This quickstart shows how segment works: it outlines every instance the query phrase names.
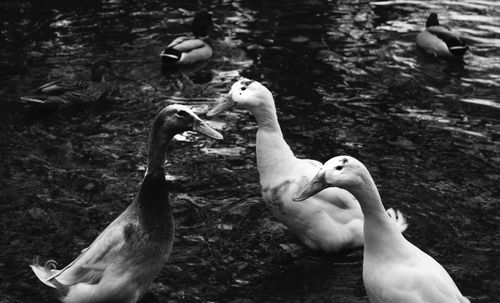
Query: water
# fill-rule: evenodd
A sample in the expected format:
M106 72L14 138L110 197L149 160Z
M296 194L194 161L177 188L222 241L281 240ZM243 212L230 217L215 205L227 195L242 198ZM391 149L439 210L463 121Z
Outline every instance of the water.
M386 207L400 208L409 218L408 239L442 263L471 302L499 302L499 275L500 127L500 4L495 1L278 1L206 1L187 5L181 1L133 3L125 0L85 2L62 1L4 2L2 8L0 102L2 124L2 228L7 231L0 242L6 247L0 260L0 292L25 301L38 301L39 292L47 303L47 290L34 279L26 264L37 254L68 263L131 200L144 169L145 143L149 121L157 110L169 102L185 102L185 98L198 98L195 109L202 113L240 75L263 82L274 94L285 138L297 155L322 161L339 154L351 154L364 162L373 174ZM214 121L216 127L224 127L225 142L195 141L190 134L174 145L167 169L182 195L175 205L178 228L174 254L152 289L163 301L270 302L367 302L361 280L361 251L329 256L313 254L297 245L296 239L274 221L261 202L254 162L255 121L244 111L236 111ZM15 101L20 94L52 77L85 75L93 59L98 56L111 58L117 71L136 81L120 81L120 100L109 108L48 112L26 108ZM219 55L202 70L187 76L161 74L157 55L172 38L189 30L190 15L202 7L212 12L219 27L214 43ZM414 42L430 11L437 11L442 22L461 32L471 47L461 66L431 59L418 52Z

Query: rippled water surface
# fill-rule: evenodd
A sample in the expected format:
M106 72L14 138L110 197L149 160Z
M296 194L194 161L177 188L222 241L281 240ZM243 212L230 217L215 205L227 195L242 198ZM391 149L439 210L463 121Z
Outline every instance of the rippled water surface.
M386 207L398 208L406 214L410 225L405 236L441 263L472 302L500 302L500 185L500 2L492 0L442 1L199 1L188 4L183 1L44 1L5 1L1 3L0 95L1 211L0 294L24 302L50 302L48 290L35 279L27 266L35 254L56 259L63 265L73 259L131 200L144 172L147 133L151 119L160 108L171 102L189 103L202 114L240 75L263 82L274 94L279 117L286 140L297 155L322 161L339 154L350 154L363 161L371 171ZM190 135L180 136L172 148L167 170L178 197L174 205L177 225L175 251L151 290L163 302L368 302L361 279L361 250L330 256L309 252L269 214L261 201L255 162L255 121L244 111L235 110L210 122L224 132L225 140L217 143ZM114 102L105 106L62 110L35 108L19 103L17 98L29 89L57 77L85 78L95 57L108 57L119 75ZM175 37L189 32L192 15L200 9L210 10L218 27L212 41L216 53L212 61L198 70L174 74L162 73L157 54ZM423 28L430 10L438 13L442 22L462 33L470 48L461 64L444 62L424 55L415 47L415 35Z

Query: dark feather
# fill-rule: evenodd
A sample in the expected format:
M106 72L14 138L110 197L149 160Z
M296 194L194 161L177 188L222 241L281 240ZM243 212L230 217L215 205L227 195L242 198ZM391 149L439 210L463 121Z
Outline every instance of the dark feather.
M450 31L445 28L437 27L430 27L426 29L431 33L435 35L444 42L445 42L447 46L451 53L455 56L463 56L468 48L465 44L456 33Z
M436 26L440 26L438 18L437 13L431 12L426 22L426 27Z
M174 64L179 61L182 55L182 52L174 49L172 48L167 48L162 52L160 56L163 62L167 64Z
M210 14L206 11L202 11L202 12L197 13L194 18L192 25L192 30L195 37L203 37L207 35L209 30L213 27L213 22Z

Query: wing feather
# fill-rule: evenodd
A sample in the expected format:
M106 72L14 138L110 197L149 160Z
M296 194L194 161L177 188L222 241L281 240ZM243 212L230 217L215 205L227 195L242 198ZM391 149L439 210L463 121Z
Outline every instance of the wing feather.
M76 259L49 279L55 279L60 283L64 285L71 285L82 282L90 284L98 283L102 277L103 272L121 256L123 250L126 250L129 244L130 234L138 231L139 227L137 222L131 221L127 222L121 218L127 213L125 211L101 233L88 248L83 251Z
M206 44L203 40L197 39L188 39L179 43L172 47L175 49L182 52L188 52L196 49L203 48Z

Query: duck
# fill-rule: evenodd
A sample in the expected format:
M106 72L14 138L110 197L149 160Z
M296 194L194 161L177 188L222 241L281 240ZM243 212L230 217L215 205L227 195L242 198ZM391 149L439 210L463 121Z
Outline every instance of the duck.
M212 47L205 41L208 37L208 33L213 27L212 15L206 11L202 11L195 14L192 24L192 31L194 36L182 36L175 39L159 54L164 67L185 66L189 66L198 63L202 63L207 61L212 56L213 52Z
M433 258L405 239L400 230L400 226L394 222L407 221L400 211L390 213L386 212L374 181L367 168L358 160L350 156L338 156L330 159L320 168L315 176L300 190L295 194L294 201L307 203L308 198L326 189L337 188L349 191L359 202L364 215L364 235L365 239L363 253L363 281L370 303L378 303L423 302L428 303L469 303L468 299L463 296L446 270Z
M461 60L468 48L458 33L443 25L440 25L437 13L431 12L426 22L426 29L422 31L417 35L416 40L417 47L423 50L427 53L435 57L438 57L446 59L457 59Z
M169 201L169 189L165 177L164 165L167 146L175 134L191 130L215 139L222 139L222 135L202 120L185 105L169 105L159 112L154 121L150 132L146 172L135 199L115 220L111 222L81 254L63 269L55 269L55 261L49 261L42 265L36 259L30 266L37 278L46 285L54 289L60 301L65 303L88 302L123 302L130 303L137 302L146 292L168 258L172 250L174 238L174 222Z
M311 180L321 165L317 160L297 158L285 140L279 124L275 103L272 93L263 85L256 81L243 78L233 84L228 94L224 96L220 102L207 112L207 117L214 116L234 106L240 107L249 111L256 119L258 126L256 137L256 159L262 196L265 204L269 208L276 219L281 222L306 246L312 250L333 253L344 250L363 246L363 214L357 200L348 191L336 188L329 189L309 198L309 203L295 203L292 198L296 191L301 188ZM406 225L401 223L400 228L401 233L406 229Z
M46 83L32 90L29 95L20 97L21 101L46 105L71 105L88 104L106 100L108 96L113 89L113 85L106 81L106 75L113 74L111 71L111 64L109 60L100 58L95 61L91 67L91 76L90 81L59 80Z

